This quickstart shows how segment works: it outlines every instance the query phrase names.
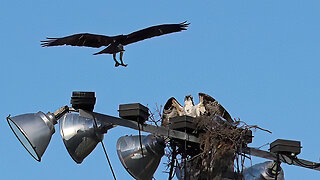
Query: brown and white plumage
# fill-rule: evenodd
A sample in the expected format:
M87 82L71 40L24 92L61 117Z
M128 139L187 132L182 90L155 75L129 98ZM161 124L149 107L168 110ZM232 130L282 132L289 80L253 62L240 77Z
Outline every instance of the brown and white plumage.
M233 122L233 121L230 115L221 104L212 97L208 95L203 93L199 93L199 99L200 103L197 105L199 105L199 109L203 109L204 106L205 111L201 110L200 112L203 114L212 115L212 114L216 114L222 117L228 121L229 122Z
M196 111L195 105L194 104L193 97L190 95L186 95L184 101L184 111L183 115L192 116L190 117L195 117L197 116Z
M167 126L169 122L169 119L176 116L182 116L184 111L184 107L179 104L177 100L173 97L171 97L166 103L163 110L162 119L162 126Z
M109 36L85 33L76 34L60 38L47 38L47 40L41 42L42 47L57 46L65 45L90 47L97 48L104 46L108 46L101 51L94 54L94 55L101 54L113 54L114 61L116 67L120 65L125 66L127 65L123 63L122 57L124 52L124 46L130 44L150 38L167 34L181 31L186 29L190 23L189 23L185 22L177 24L166 24L149 27L129 34L127 35ZM116 53L120 52L120 58L121 64L116 59Z
M184 105L184 106L180 105L177 100L173 97L170 98L165 105L163 110L162 121L162 126L166 126L169 124L170 118L177 116L181 116L185 115L189 116L194 117L206 116L215 115L215 114L220 116L229 122L233 123L233 121L230 115L218 101L217 101L212 97L208 95L203 93L199 93L199 102L196 106L195 104L194 106L193 97L190 95L185 96Z

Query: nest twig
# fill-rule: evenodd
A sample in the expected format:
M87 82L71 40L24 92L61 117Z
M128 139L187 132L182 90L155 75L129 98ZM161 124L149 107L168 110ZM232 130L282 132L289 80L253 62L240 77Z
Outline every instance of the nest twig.
M196 118L194 122L196 126L196 130L199 134L200 146L200 153L196 155L187 155L183 154L183 148L177 145L178 141L167 141L166 155L169 160L165 163L167 168L166 171L169 175L169 179L173 178L174 173L173 169L178 167L186 173L187 179L223 179L230 172L237 171L233 175L241 174L244 166L244 161L247 156L243 154L244 150L247 146L248 142L247 132L253 129L257 129L271 133L271 131L262 128L256 125L249 125L239 119L231 123L215 117L222 115L216 112L215 110L209 111L209 113ZM162 107L156 106L153 113L151 110L148 122L157 126L161 123L161 111ZM242 178L234 175L233 179L240 179ZM182 165L184 168L181 169Z
M226 177L228 173L236 171L240 174L243 169L243 165L245 156L242 154L243 150L247 147L248 141L247 132L251 129L259 129L271 133L270 131L262 128L256 125L248 125L244 122L239 120L232 123L223 120L218 118L216 114L213 114L209 116L202 116L195 119L195 123L197 127L197 129L200 133L199 137L200 141L200 148L201 152L199 156L190 160L191 168L201 172L202 176L196 179L222 179L222 177ZM240 164L239 165L238 158L239 155L242 156ZM235 158L237 160L236 169L234 166ZM234 179L238 179L236 176Z
M146 121L150 124L154 125L158 127L160 126L162 120L161 117L162 117L161 112L162 108L161 104L159 107L157 104L156 102L156 106L153 110L152 112L149 108L149 115L150 113L148 120Z

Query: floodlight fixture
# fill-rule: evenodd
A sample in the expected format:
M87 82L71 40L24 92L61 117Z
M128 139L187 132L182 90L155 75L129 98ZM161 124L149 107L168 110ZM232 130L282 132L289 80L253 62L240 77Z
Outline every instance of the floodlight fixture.
M146 132L153 133L149 135L129 136L122 136L117 142L116 147L118 156L122 164L132 177L139 180L150 180L158 167L161 160L164 154L165 144L164 138L174 144L181 144L170 147L179 147L173 152L184 151L182 157L194 157L200 153L199 139L198 136L199 131L193 131L196 129L193 123L193 119L187 116L171 117L169 127L160 127L144 123L149 118L149 109L139 103L127 104L123 104L119 106L119 114L120 118L94 112L93 111L96 100L94 92L73 91L71 99L72 107L65 106L52 113L45 113L41 112L24 114L12 117L9 115L6 120L13 132L23 146L35 160L40 161L55 131L54 126L59 119L60 129L60 133L66 148L69 154L76 163L80 164L95 148L100 141L104 151L114 178L116 178L106 151L102 141L105 133L110 129L116 126L121 126L137 130ZM270 144L270 152L248 147L243 150L243 153L272 160L249 167L243 171L243 176L246 180L267 179L271 179L284 180L284 174L279 163L289 163L295 165L320 171L320 164L305 160L296 157L301 151L301 145L299 141L295 141L279 139ZM185 160L176 166L176 174L178 179L186 179L189 175L194 176L197 172L192 169ZM214 115L212 120L217 123L231 123L219 115ZM252 131L249 130L243 134L247 144L252 142Z
M96 123L93 118L87 118L83 117L78 114L74 113L68 113L62 117L59 121L60 127L60 133L66 148L68 152L74 161L79 164L93 151L97 144L103 140L103 134L108 132L106 131L114 126L112 126L106 129L105 128L101 129L100 123Z
M54 126L57 122L56 117L51 113L46 114L40 111L37 113L32 113L24 114L12 117L8 116L7 121L10 127L20 142L33 158L40 162L41 158L45 151L51 139L51 138L55 131Z
M245 180L249 180L266 179L271 179L284 180L284 173L282 168L279 168L279 169L277 173L277 162L273 161L265 161L265 162L257 164L254 165L245 169L244 168L243 175ZM277 174L277 178L276 176Z
M165 143L163 139L158 137L151 134L151 135L141 135L142 143L140 146L139 136L124 136L119 138L116 145L117 149L118 156L122 164L129 173L132 176L136 179L141 180L151 180L154 173L158 167L161 159L164 154Z

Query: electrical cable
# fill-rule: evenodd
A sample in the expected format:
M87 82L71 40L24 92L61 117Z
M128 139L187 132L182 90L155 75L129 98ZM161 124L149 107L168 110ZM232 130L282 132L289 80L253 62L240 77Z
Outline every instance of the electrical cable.
M141 152L142 157L144 157L143 149L141 135L141 130L139 121L137 121L138 123L139 139L140 144Z
M300 161L296 159L293 160L299 165L303 167L309 168L313 168L313 166L312 165L308 165L303 163Z
M295 157L294 159L293 157L293 161L295 161L295 162L303 167L310 168L314 169L320 167L320 163L317 163L313 165L311 164L306 164L302 162L302 161Z
M293 160L292 157L288 156L285 157L288 157L291 161L291 163L288 162L283 154L280 154L281 157L284 162L285 163L289 165L292 165L293 164Z
M114 178L114 180L116 180L116 177L114 172L110 161L105 148L103 141L101 141L102 146L105 154L110 168L113 176Z
M113 176L114 178L114 180L116 180L116 177L110 161L106 151L106 149L104 145L102 138L100 141L101 143L105 154L110 168ZM95 116L93 115L95 114L91 114L93 118L95 127L95 129L96 131L98 127Z
M310 168L313 169L318 168L320 167L320 163L311 164L307 164L303 162L295 156L286 155L282 154L280 154L281 157L284 163L291 165L293 165L295 161L298 165L299 165L306 168ZM291 163L287 161L285 157L288 157L291 161Z

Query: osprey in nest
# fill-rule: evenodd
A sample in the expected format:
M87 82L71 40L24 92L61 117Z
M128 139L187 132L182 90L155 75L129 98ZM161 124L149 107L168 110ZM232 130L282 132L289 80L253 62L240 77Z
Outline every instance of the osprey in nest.
M113 54L113 58L115 62L115 66L117 67L120 65L125 67L128 65L124 63L122 58L124 51L124 46L133 43L157 36L161 36L162 35L181 31L186 29L190 23L186 21L179 24L166 24L149 27L126 35L109 36L93 34L86 33L76 34L60 38L47 38L47 40L41 42L42 47L57 46L63 45L80 46L99 48L103 46L107 47L101 51L93 54L95 55L102 54ZM116 54L120 52L120 64L116 58Z
M162 126L167 126L169 123L170 118L178 116L182 116L185 115L193 117L198 117L204 115L210 116L212 113L216 114L220 116L229 122L233 122L233 121L230 115L219 102L215 100L215 99L208 95L203 93L199 93L199 104L195 105L193 101L193 97L190 95L185 96L184 104L186 104L184 106L180 105L178 101L173 97L170 98L165 105L163 110L162 121Z

